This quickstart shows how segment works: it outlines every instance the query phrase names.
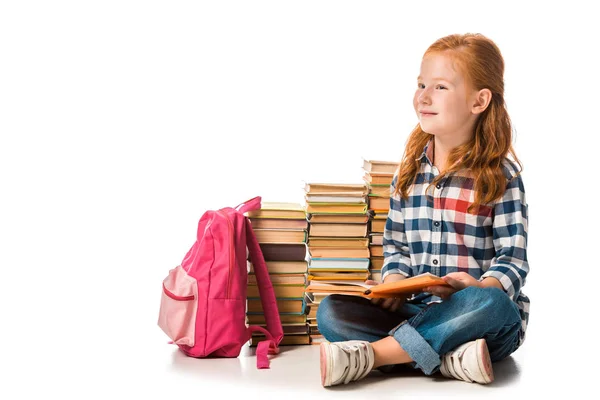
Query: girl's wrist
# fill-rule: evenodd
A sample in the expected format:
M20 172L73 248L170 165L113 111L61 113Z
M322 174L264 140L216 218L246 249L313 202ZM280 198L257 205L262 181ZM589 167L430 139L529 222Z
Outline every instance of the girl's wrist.
M499 280L493 277L487 277L481 281L479 281L479 287L483 288L490 287L495 287L504 290L503 286L502 285Z

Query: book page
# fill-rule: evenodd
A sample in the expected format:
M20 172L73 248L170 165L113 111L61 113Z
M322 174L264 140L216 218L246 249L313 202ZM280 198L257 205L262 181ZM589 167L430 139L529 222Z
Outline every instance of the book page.
M425 273L413 277L398 281L380 284L368 289L363 292L363 296L370 298L376 298L397 297L398 294L411 294L420 292L423 289L427 287L436 285L449 286L443 279L430 273Z

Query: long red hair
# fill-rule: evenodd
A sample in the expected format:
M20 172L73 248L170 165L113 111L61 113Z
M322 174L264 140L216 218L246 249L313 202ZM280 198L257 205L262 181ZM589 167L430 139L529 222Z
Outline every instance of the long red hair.
M490 203L502 196L506 187L506 179L502 171L502 162L509 153L522 171L522 166L516 155L512 146L512 126L506 107L504 97L504 61L499 49L493 41L480 34L454 34L439 39L428 48L423 57L433 53L443 53L450 56L456 62L471 88L475 90L488 89L493 93L490 103L484 112L480 114L475 126L475 131L471 141L452 150L448 157L447 165L451 166L444 175L438 175L430 185L435 185L446 175L466 168L474 180L475 201L469 208L468 212L476 212L480 205ZM394 195L400 193L402 198L408 198L409 191L416 179L421 163L419 158L425 146L434 135L424 132L418 124L409 136L400 165Z

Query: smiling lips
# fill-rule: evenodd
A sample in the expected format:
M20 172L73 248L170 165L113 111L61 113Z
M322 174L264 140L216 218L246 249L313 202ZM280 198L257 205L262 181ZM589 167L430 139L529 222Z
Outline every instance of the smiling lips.
M423 117L429 117L437 115L437 114L432 112L426 111L420 111L420 115Z

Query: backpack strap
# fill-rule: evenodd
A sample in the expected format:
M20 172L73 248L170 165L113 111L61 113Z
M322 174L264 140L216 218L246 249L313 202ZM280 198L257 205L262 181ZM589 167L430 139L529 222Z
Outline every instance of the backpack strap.
M267 329L257 326L249 326L249 332L260 331L266 334L266 340L259 343L256 351L257 359L257 369L269 368L269 360L267 354L277 354L279 350L278 346L283 337L283 331L273 288L260 246L253 232L249 219L245 217L246 231L246 240L251 262L252 262L257 280L261 301L266 321Z
M250 211L257 210L261 208L261 197L257 196L240 204L234 209L238 210L241 214L243 214L248 211Z
M248 331L249 335L256 331L262 332L266 337L266 339L258 343L256 352L257 360L257 368L262 369L269 368L270 362L268 358L268 354L278 354L280 349L277 346L281 339L275 340L271 332L260 326L254 325L248 326Z

